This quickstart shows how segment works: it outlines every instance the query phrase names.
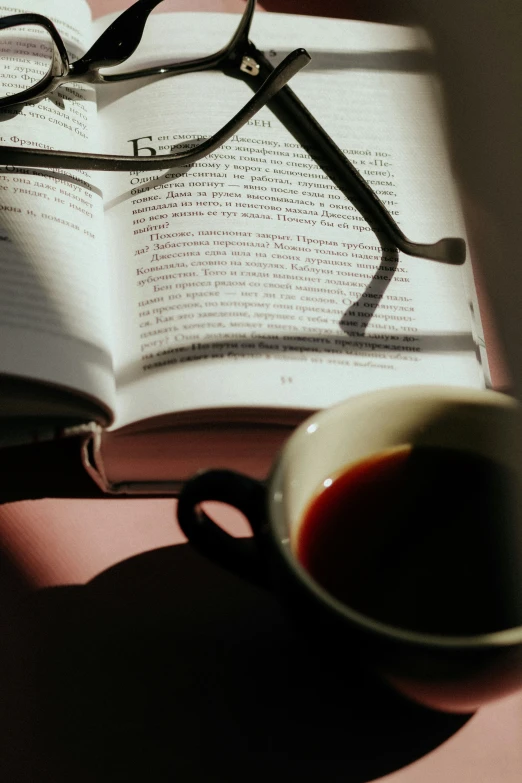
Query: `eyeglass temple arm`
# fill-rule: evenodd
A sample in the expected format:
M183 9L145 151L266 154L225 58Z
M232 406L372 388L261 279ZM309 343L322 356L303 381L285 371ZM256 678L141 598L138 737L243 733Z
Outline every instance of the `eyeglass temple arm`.
M423 244L411 241L406 237L382 202L364 179L318 122L290 88L286 86L270 100L268 106L299 143L305 148L312 158L339 188L348 199L352 200L361 213L387 241L407 255L419 257L454 265L462 265L466 257L466 244L462 238L444 238L432 244ZM251 54L260 68L260 76L264 79L273 67L261 51L256 50ZM240 78L255 90L255 79L248 74L241 73Z
M297 49L288 55L276 69L270 68L270 74L247 104L216 134L192 149L170 154L145 157L104 155L82 153L0 146L0 159L4 165L29 167L58 168L74 170L130 171L134 170L147 171L157 170L184 165L191 165L218 148L243 126L300 70L311 61L310 55L303 49Z

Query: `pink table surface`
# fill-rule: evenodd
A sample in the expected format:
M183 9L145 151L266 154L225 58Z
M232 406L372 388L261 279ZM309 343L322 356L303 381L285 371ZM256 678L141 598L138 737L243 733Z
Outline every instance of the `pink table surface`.
M0 719L4 741L0 757L0 779L11 782L141 781L260 780L283 774L290 780L362 781L379 779L391 783L518 783L522 778L522 696L511 697L481 711L468 722L403 705L355 672L341 685L317 678L297 641L291 637L271 598L206 564L189 550L175 521L175 502L168 500L57 500L22 501L0 507L0 622L2 626ZM374 18L380 5L367 2L265 0L264 9ZM165 0L161 10L243 10L243 0ZM122 0L90 0L94 15L126 7ZM222 518L232 531L243 535L246 529L239 515L226 510Z

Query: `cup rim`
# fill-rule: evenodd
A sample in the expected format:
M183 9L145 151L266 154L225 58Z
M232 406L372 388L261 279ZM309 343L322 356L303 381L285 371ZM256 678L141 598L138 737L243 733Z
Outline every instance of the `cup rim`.
M401 642L416 646L453 650L465 649L478 651L488 648L503 648L522 643L522 624L505 629L477 634L457 635L450 635L416 631L380 621L354 609L331 594L317 582L297 559L291 550L289 540L281 540L276 533L276 521L281 521L284 514L282 492L273 485L282 470L286 451L286 445L279 454L268 477L266 498L268 527L272 539L279 553L290 568L294 576L312 592L314 596L327 605L335 614L368 632L386 637L392 642ZM500 405L517 409L517 400L501 392L446 386L427 385L406 387L402 389L408 396L419 392L436 394L447 400L453 399L474 402L480 400L481 396ZM349 404L356 399L378 397L387 392L400 393L402 387L395 387L362 395L358 395L339 404L317 412L301 423L291 436L288 442L297 437L312 424L314 419Z

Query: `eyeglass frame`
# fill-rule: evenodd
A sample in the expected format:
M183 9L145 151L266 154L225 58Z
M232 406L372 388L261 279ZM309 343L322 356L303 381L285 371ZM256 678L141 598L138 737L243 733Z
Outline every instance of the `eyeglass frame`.
M237 29L228 44L215 54L192 60L115 74L100 74L100 68L112 67L126 61L138 48L149 14L163 0L137 0L133 5L117 17L101 35L85 55L71 64L63 40L51 20L41 14L27 13L0 18L0 29L36 23L49 33L54 47L49 72L35 85L9 98L0 98L0 108L33 102L49 95L61 85L71 82L99 85L139 78L173 76L196 71L221 70L224 74L244 81L255 93L252 99L218 132L193 148L164 155L148 156L124 156L23 148L0 145L0 162L5 165L79 170L128 171L133 170L148 171L195 163L220 147L266 105L308 153L315 162L359 211L379 237L405 254L453 265L462 265L466 257L466 244L462 238L449 237L430 244L417 243L407 238L383 203L367 182L286 83L312 59L305 49L295 49L275 68L248 38L255 8L255 0L248 0Z

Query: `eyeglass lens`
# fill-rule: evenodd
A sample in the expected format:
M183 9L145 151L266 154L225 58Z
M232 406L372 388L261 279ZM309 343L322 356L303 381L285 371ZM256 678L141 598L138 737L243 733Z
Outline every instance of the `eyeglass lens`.
M51 66L53 53L52 40L48 32L39 26L28 25L4 28L0 30L0 98L8 98L18 94L34 86L46 76Z

